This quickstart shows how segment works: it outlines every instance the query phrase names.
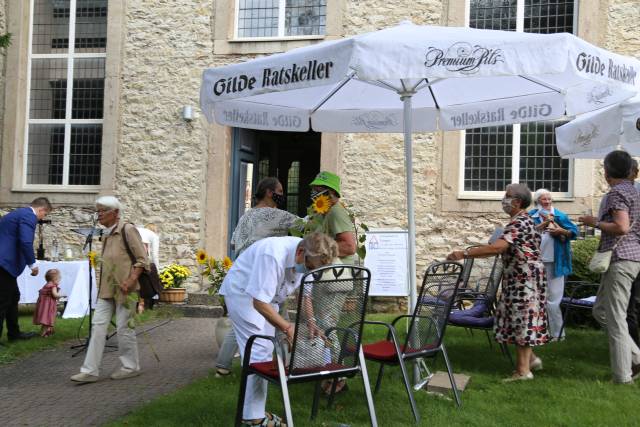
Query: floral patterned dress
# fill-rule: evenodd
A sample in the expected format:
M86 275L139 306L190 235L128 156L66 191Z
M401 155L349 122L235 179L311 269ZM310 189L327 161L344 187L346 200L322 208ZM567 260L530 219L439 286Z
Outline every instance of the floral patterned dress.
M504 270L502 292L499 297L496 309L496 319L494 327L496 341L503 343L516 344L522 346L536 346L544 344L549 340L547 325L546 300L546 292L547 284L540 249L541 236L535 228L534 221L524 210L511 220L505 228L501 238L509 243L509 248L503 255Z

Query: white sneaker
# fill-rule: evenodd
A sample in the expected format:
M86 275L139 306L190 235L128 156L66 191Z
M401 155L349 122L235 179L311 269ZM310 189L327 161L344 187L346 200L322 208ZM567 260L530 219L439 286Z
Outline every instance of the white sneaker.
M506 378L502 380L502 381L506 383L511 382L520 381L533 380L534 378L533 374L530 372L524 375L517 372L514 372L511 377Z
M140 375L141 371L139 370L128 370L124 368L120 367L117 371L113 372L110 376L111 379L116 380L131 378Z
M534 371L538 371L543 369L543 365L542 360L538 357L537 357L531 362L530 363L530 369Z
M82 383L92 383L98 381L99 377L94 375L92 375L85 373L79 373L70 377L70 380L75 382Z

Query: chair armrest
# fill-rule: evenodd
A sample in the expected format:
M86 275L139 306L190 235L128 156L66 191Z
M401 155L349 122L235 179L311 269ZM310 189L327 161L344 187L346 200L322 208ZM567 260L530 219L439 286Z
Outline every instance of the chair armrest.
M572 290L569 296L570 301L582 298L576 296L582 289L589 288L594 288L594 292L593 295L597 294L597 291L600 285L601 284L595 283L583 282L567 282L564 286L569 285L570 288L572 284L575 285Z
M275 337L264 335L260 335L256 334L251 336L247 341L244 353L243 363L243 367L249 366L250 362L251 355L251 351L253 344L256 339L263 339L268 340L273 342L275 348L277 349L277 342Z
M386 340L392 339L396 345L397 347L397 341L396 330L393 324L390 324L385 322L375 321L370 321L366 320L362 323L366 324L382 326L386 327L388 330L387 336ZM397 318L393 321L397 320Z

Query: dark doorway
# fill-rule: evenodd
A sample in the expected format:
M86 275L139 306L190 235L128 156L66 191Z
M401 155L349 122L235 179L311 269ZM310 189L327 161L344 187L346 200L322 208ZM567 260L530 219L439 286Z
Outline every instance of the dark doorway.
M250 208L257 184L263 177L276 176L283 185L287 200L287 211L302 217L306 216L306 209L310 202L310 189L308 185L319 171L320 163L321 133L312 132L302 133L262 131L234 128L233 139L231 209L229 220L229 239L239 219L246 210Z

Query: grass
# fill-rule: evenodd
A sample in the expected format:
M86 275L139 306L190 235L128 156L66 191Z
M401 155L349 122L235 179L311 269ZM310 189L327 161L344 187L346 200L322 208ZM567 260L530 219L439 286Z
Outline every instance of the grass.
M79 319L64 319L60 318L56 319L55 330L55 334L47 338L35 337L29 340L12 342L11 344L7 344L6 335L6 326L5 324L4 338L0 343L6 345L0 349L0 365L10 363L36 352L57 347L64 344L68 345L70 340L76 339L78 343L84 343L84 338L88 335L89 327L89 319L86 317ZM139 322L144 323L163 318L175 315L175 311L168 307L160 306L153 310L148 310L139 316ZM40 326L33 325L32 318L32 314L25 310L21 312L19 320L20 328L22 332L40 332Z
M509 363L496 347L489 348L485 335L477 332L472 336L460 328L448 328L447 333L447 347L455 372L470 375L471 381L462 396L463 406L457 410L452 400L420 391L415 394L422 418L421 426L504 426L637 425L638 386L624 386L611 384L607 341L603 331L587 329L569 329L567 341L542 346L537 352L544 362L544 370L536 374L535 381L505 384L500 381L512 372ZM160 397L110 425L115 426L145 426L151 423L155 426L194 425L233 425L240 370L237 364L231 376L224 378L215 378L213 373L173 393ZM369 426L361 376L349 380L350 390L337 398L335 408L328 410L323 400L317 419L313 422L309 420L313 386L304 384L291 386L290 393L295 425L314 426L336 426L342 423L352 426ZM380 393L374 398L379 426L399 426L414 425L407 398L397 368L386 369ZM282 402L279 388L270 385L267 409L282 415ZM368 364L370 383L374 385L378 364ZM439 357L435 360L428 365L436 370L445 370L443 360ZM382 337L382 332L368 329L366 342ZM389 320L390 316L371 316L372 318Z

